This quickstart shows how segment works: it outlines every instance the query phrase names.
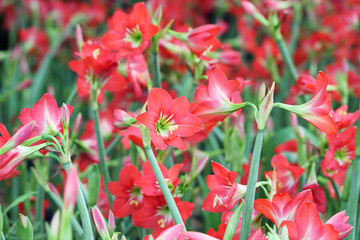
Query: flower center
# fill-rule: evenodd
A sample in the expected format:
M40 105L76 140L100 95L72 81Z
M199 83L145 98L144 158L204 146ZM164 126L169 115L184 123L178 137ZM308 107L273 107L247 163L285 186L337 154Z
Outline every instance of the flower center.
M174 124L174 121L172 120L173 116L174 115L172 115L168 117L164 116L161 112L159 120L156 122L156 126L157 134L161 136L163 138L168 138L172 133L178 129L178 125Z
M125 38L124 40L131 43L132 48L137 48L141 45L142 41L142 33L138 25L135 25L137 26L131 29L127 28L126 29Z

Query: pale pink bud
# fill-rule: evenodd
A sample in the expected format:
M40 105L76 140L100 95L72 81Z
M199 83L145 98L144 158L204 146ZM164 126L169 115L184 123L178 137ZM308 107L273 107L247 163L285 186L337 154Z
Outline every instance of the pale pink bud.
M110 237L105 220L102 215L98 208L96 206L91 209L91 213L93 218L93 221L102 239L110 239Z
M61 109L61 118L64 131L64 133L67 132L69 126L70 116L70 111L68 107L64 102Z
M115 111L114 109L114 120L115 118L114 125L115 127L121 130L124 130L131 126L131 124L132 124L136 123L136 119L131 117L128 113L120 109L116 109Z
M83 41L83 36L81 27L78 23L75 28L75 36L77 45L79 50L81 50L81 49L83 45L84 39Z
M264 25L267 26L269 24L268 21L260 12L255 6L254 4L249 1L242 1L241 3L243 8L245 11L247 13L254 17L254 18L260 22Z
M198 159L200 159L197 164L195 171L195 172L199 174L200 173L201 173L207 164L209 159L209 156L203 152L199 151L196 151L195 153L195 157Z
M68 171L67 172L66 183L65 181L64 195L63 208L71 211L74 207L77 199L78 187L78 177L77 170L74 168L76 167L70 167Z
M51 192L57 196L60 197L60 194L56 188L52 183L49 183L48 185Z
M49 234L54 237L57 237L59 233L60 227L60 212L58 209L53 216L53 217L50 224L50 230L49 228L50 233Z
M82 123L82 115L83 114L79 113L76 118L74 122L73 131L73 133L78 133L80 130Z
M113 232L114 234L115 228L115 221L113 212L110 209L108 217L108 223L110 235L112 235Z
M17 146L24 142L24 141L28 139L31 134L36 123L34 122L36 121L31 121L33 122L30 122L21 127L10 139L1 147L0 151L0 155L4 154L15 148Z
M24 215L20 213L19 215L19 219L21 223L24 227L25 228L27 228L27 219L25 215L24 217Z
M25 89L29 87L29 85L30 87L32 83L32 79L28 79L26 80L21 82L17 87L18 90L20 91Z

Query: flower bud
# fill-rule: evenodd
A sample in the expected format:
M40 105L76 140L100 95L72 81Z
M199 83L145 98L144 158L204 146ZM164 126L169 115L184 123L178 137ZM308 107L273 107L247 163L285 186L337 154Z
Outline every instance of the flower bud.
M267 26L269 25L268 21L260 12L255 6L254 4L249 1L242 1L241 4L246 13L247 13L253 17L257 20L262 24L265 26Z
M36 123L34 122L36 121L32 121L23 126L1 147L0 151L0 155L4 154L15 148L17 146L24 142L24 141L28 139L28 138L31 134Z
M77 169L76 171L75 167L69 167L71 168L67 171L67 175L64 190L64 195L63 208L67 211L72 211L75 205L77 199L78 187L78 180Z
M108 217L108 226L110 234L111 236L114 233L115 229L115 221L113 212L110 209Z
M115 111L114 109L114 120L115 118L114 125L115 127L121 130L124 130L131 126L133 124L137 122L137 120L136 119L131 117L128 113L120 109L116 109Z
M25 216L21 214L19 214L19 218L17 222L16 228L18 239L27 240L32 240L33 238L33 228L31 223L27 216Z
M53 216L52 220L51 221L50 226L48 225L46 225L47 239L51 240L55 240L59 238L58 237L60 229L60 212L58 209Z
M79 50L80 52L83 45L84 42L83 37L81 26L78 23L75 28L75 34L76 42Z
M268 119L273 107L273 99L275 84L274 81L269 91L265 97L263 99L259 107L259 112L257 118L257 122L258 130L263 130L265 127L267 120Z
M91 212L93 220L94 223L99 234L103 240L110 240L110 237L105 220L102 215L99 209L95 206L96 207L91 208Z
M68 107L64 102L61 109L61 119L63 127L64 133L65 134L69 133L68 132L69 125L70 119L70 112Z
M82 115L80 112L75 119L72 131L72 133L76 134L80 132L80 130L82 123Z

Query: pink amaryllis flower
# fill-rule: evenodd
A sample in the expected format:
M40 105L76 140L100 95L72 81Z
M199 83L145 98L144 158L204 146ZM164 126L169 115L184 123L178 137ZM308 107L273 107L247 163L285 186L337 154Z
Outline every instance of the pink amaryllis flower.
M314 93L310 101L305 103L301 105L290 105L282 103L275 103L274 107L276 106L284 109L294 113L303 118L312 124L321 131L327 134L338 134L338 129L337 125L333 119L330 114L331 108L331 100L330 96L326 91L327 86L328 82L328 76L322 72L319 72L316 79L316 83Z
M230 171L220 164L215 162L211 162L212 168L214 175L208 175L206 181L208 188L209 186L210 191L204 201L203 206L203 210L213 212L217 212L230 211L245 195L247 186L239 184L236 181L238 175L235 171Z
M227 116L243 107L241 98L239 90L241 90L241 82L234 80L228 80L225 74L219 67L216 66L207 71L207 75L209 80L208 85L200 85L197 89L195 95L197 105L193 111L194 114L199 117L202 121L206 123L210 121L221 121Z
M149 128L151 139L156 148L163 150L169 145L184 151L186 150L186 146L182 138L190 136L202 129L202 123L197 117L189 112L190 105L187 99L183 96L173 100L169 93L162 89L156 88L152 88L149 94L148 101L148 111L138 116L137 121Z
M332 226L332 221L323 224L321 220L315 204L311 202L305 202L302 206L298 208L294 216L294 221L284 221L282 225L287 227L289 234L290 239L299 240L335 240L344 238L340 235L339 231L343 231L343 235L347 236L351 229L349 225L346 224L347 220L345 215L336 216L333 220L340 221L333 225Z
M211 24L207 24L194 29L190 31L187 37L187 41L186 43L192 52L197 55L201 55L202 54L206 51L214 51L221 47L221 43L216 37L216 36L220 31L220 27L216 25Z
M39 101L33 105L32 109L28 108L23 109L18 117L20 121L21 121L23 125L27 124L27 123L35 121L35 125L30 137L33 137L43 135L55 135L59 132L63 132L62 109L65 108L69 108L65 111L69 113L69 118L73 110L73 107L69 105L64 105L58 109L57 103L54 97L50 93L45 93Z
M297 209L303 205L306 201L312 201L312 195L311 191L307 190L308 191L303 191L299 193L292 199L288 193L282 193L274 195L272 200L262 199L258 199L254 201L254 209L260 212L267 218L277 225L275 226L280 227L283 221L292 221L295 213Z
M184 226L182 224L179 224L172 226L161 232L161 234L154 240L162 240L171 239L184 240L188 239L189 240L216 240L219 238L215 238L206 234L197 232L190 231L184 232L183 230ZM149 238L144 238L147 239L151 239Z
M134 55L142 53L149 44L150 40L159 30L159 28L151 23L151 19L147 11L144 2L135 4L131 13L127 14L120 10L116 11L113 16L108 22L108 26L110 30L106 33L102 39L102 44L109 49L118 50L118 56L121 57L128 55Z

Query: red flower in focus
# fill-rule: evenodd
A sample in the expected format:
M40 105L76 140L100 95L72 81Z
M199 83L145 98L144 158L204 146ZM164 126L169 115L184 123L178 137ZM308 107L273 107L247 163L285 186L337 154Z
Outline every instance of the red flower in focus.
M154 173L152 169L149 161L145 161L142 171L144 175L140 177L136 180L135 184L139 187L141 188L141 193L142 193L148 196L161 196L163 195ZM178 180L178 175L180 171L183 166L183 164L176 164L173 166L168 170L160 163L159 162L159 166L164 177L167 182L169 188L172 193L176 188L176 187L180 182L179 178Z
M153 229L152 236L153 234L155 238L159 234L165 229L171 226L175 225L172 216L164 198L165 197L152 197L144 196L143 205L139 210L134 213L132 219L134 226L142 227L146 229ZM183 220L184 221L190 217L194 208L194 204L189 202L182 202L178 197L174 197L175 202Z
M271 201L264 199L256 199L254 202L254 209L260 212L267 218L273 222L279 228L283 221L292 221L295 213L298 208L302 206L305 202L312 201L312 196L311 191L303 191L299 193L292 199L288 193L282 193L274 195Z
M239 91L238 91L241 87L241 82L234 80L228 80L226 76L223 72L219 67L214 67L207 71L207 75L209 80L208 85L200 85L197 89L195 94L195 98L197 102L197 107L193 111L193 113L206 123L210 121L220 121L232 113L240 109L238 103L242 102Z
M206 181L207 185L210 190L203 204L203 210L213 212L218 212L229 211L245 196L246 190L246 185L237 184L236 179L238 176L237 172L227 170L227 169L218 163L214 162L211 162L212 168L215 175L208 175Z
M98 96L98 102L102 102L104 95L102 88L103 86L107 91L114 92L122 91L125 87L125 81L120 74L116 74L116 70L117 64L116 54L110 50L105 49L101 47L99 43L85 42L82 47L81 52L76 54L82 59L80 60L73 60L69 62L69 68L78 74L77 82L77 86L78 94L83 97L88 97L92 88L94 88L99 91Z
M323 224L321 220L315 204L311 202L307 202L300 206L297 210L294 217L294 221L284 221L282 226L286 226L289 232L289 238L292 240L335 240L339 239L339 233L335 230L333 225L327 223Z
M277 193L288 193L292 195L298 190L299 186L299 180L301 176L305 171L304 169L300 167L295 164L290 165L287 159L287 158L280 154L277 154L272 158L271 163L272 167L275 169L276 173ZM273 173L273 171L268 171L263 174L271 179L272 179Z
M186 150L186 146L182 138L183 137L191 136L202 129L202 122L194 115L189 113L189 108L190 106L188 100L183 96L173 100L168 92L162 89L156 88L152 88L149 94L148 101L148 111L138 116L136 121L148 127L150 131L151 139L156 148L163 150L169 145L184 151Z
M221 43L220 42L216 37L216 36L220 31L220 27L215 25L209 24L207 24L194 29L190 31L187 37L188 41L186 42L188 46L193 53L197 55L202 55L205 51L209 52L210 51L214 51L221 47Z
M335 111L336 112L332 111L332 116L337 125L339 130L352 126L357 120L359 117L359 110L358 110L353 113L349 113L347 112L348 108L347 104L342 106L341 106Z
M325 155L325 157L321 163L321 168L324 175L333 178L338 184L343 185L347 169L350 163L355 156L355 139L354 137L356 133L356 127L353 127L346 129L340 133L338 137L333 135L327 135L328 145L329 148Z
M291 112L295 113L306 120L312 124L321 131L328 134L338 134L338 129L336 123L330 115L331 107L331 101L330 94L326 93L326 89L328 81L328 76L321 71L317 76L317 78L314 93L310 101L301 105L291 105L280 103L278 106Z
M135 181L141 177L141 173L135 166L131 164L126 164L121 170L119 174L119 182L109 182L108 187L111 194L115 196L115 199L112 208L113 214L114 212L115 217L119 218L123 218L132 214L142 206L143 200L143 195L141 192L139 187L135 185Z
M152 24L144 3L138 3L134 5L133 10L129 15L120 10L117 10L112 17L108 22L108 26L110 30L106 33L102 39L102 44L109 49L118 50L118 56L120 57L128 55L133 55L137 54L142 53L149 43L149 40L159 31L158 27Z
M50 94L46 92L38 102L33 105L32 109L28 108L23 109L18 117L21 122L24 125L35 120L36 124L31 134L30 138L33 137L43 135L55 135L59 132L63 132L62 117L61 113L63 108L68 108L69 118L72 113L73 107L69 105L64 105L58 109L57 103L54 97Z

